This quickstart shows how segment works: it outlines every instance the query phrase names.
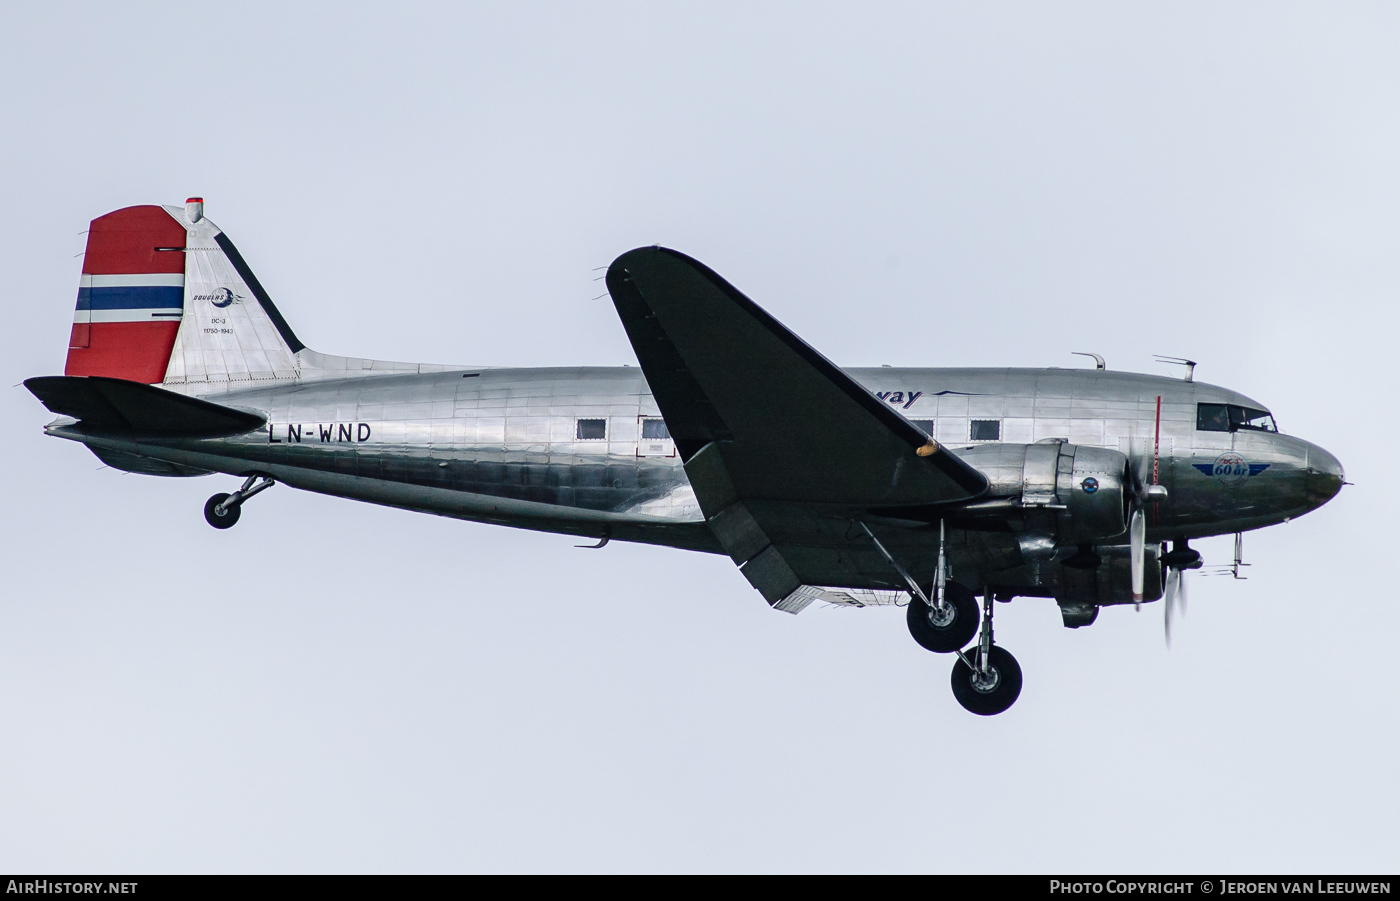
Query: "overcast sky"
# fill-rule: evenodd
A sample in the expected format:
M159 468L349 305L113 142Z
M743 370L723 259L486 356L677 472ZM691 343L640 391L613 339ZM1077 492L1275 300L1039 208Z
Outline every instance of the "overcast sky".
M1065 630L1052 600L1020 599L999 612L996 637L1021 660L1026 688L1009 713L989 720L965 714L949 693L949 660L916 647L898 610L771 612L726 558L620 544L585 552L573 540L383 509L279 488L259 496L227 534L203 523L202 502L233 478L159 479L107 470L81 446L41 436L50 415L22 388L0 390L0 871L1381 871L1400 868L1400 655L1396 655L1396 306L1400 272L1400 12L1394 4L708 4L680 5L6 4L0 12L0 264L6 283L0 354L5 386L62 369L88 220L119 207L202 195L304 342L319 351L396 360L511 366L636 363L595 270L635 245L663 243L703 260L841 365L1083 366L1071 350L1103 353L1111 368L1171 374L1152 354L1198 359L1198 379L1235 388L1271 408L1283 429L1334 451L1356 484L1319 512L1245 538L1249 580L1194 578L1188 616L1164 647L1160 604L1107 610L1090 629ZM1229 562L1229 538L1200 543L1211 564Z

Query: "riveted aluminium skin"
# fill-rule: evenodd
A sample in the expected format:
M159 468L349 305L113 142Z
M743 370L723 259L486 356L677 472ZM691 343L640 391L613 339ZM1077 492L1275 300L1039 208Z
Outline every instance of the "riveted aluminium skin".
M292 487L444 516L577 535L728 554L770 603L796 613L821 586L900 593L906 586L870 542L867 527L920 583L932 583L940 524L946 525L952 578L973 588L1056 597L1064 608L1128 601L1127 503L1143 496L1155 469L1168 497L1147 502L1149 554L1155 560L1157 542L1245 531L1285 521L1326 503L1344 483L1340 463L1317 445L1272 431L1200 431L1198 403L1264 408L1247 397L1209 384L1102 370L839 368L706 266L665 247L638 248L615 259L606 277L613 303L638 357L639 368L486 369L335 357L305 348L228 237L202 214L202 207L134 207L106 215L88 240L95 270L80 293L69 360L90 358L98 314L85 307L83 291L163 290L183 259L183 305L174 346L142 343L129 371L83 371L86 378L43 377L25 382L61 418L47 432L84 443L114 467L155 475L265 475ZM1087 542L1103 563L1092 572L1059 565ZM116 318L168 315L129 304ZM1146 597L1160 595L1159 569L1150 565ZM184 228L186 242L166 236L170 222Z
M213 472L241 475L261 471L292 487L452 517L585 536L598 536L718 553L723 551L707 527L679 457L638 456L640 418L660 415L639 369L626 368L482 369L370 376L220 393L220 404L263 412L269 424L256 432L230 438L172 439L91 435L71 424L50 426L49 433L100 448ZM902 416L935 422L935 440L972 463L990 449L1053 439L1121 452L1138 482L1150 480L1157 396L1162 396L1160 480L1170 493L1148 525L1148 542L1226 534L1278 524L1321 506L1341 485L1340 467L1325 449L1280 432L1198 432L1196 403L1224 403L1264 409L1262 404L1229 389L1171 378L1098 370L873 368L845 370L872 393L921 393ZM793 509L782 534L769 537L793 545L789 561L807 584L899 589L898 577L842 523ZM955 577L969 585L987 582L1038 594L1063 594L1062 569L1025 563L1013 534L955 529L950 533L949 554ZM932 581L937 531L873 523L883 542L907 561L916 579ZM1269 468L1228 487L1196 468L1234 452ZM608 438L599 442L575 439L578 418L606 418ZM1001 420L1000 442L970 442L971 419ZM1020 491L1018 486L994 484L989 493Z

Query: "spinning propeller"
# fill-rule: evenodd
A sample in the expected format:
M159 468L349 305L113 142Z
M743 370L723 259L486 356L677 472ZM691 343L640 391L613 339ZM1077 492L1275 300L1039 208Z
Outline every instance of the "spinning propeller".
M1160 442L1161 396L1156 398L1156 420L1154 434L1153 461L1151 483L1137 496L1133 498L1129 524L1129 533L1131 576L1131 586L1135 608L1139 609L1143 599L1144 588L1146 541L1146 520L1145 507L1147 502L1152 502L1154 525L1157 518L1157 502L1168 497L1167 489L1160 484Z
M1154 524L1157 520L1157 503L1168 498L1168 491L1160 482L1160 443L1161 397L1157 396L1151 483L1133 500L1129 526L1131 585L1134 602L1139 610L1143 597L1146 560L1146 504L1151 501ZM1171 626L1174 611L1179 603L1182 615L1185 615L1187 595L1184 570L1200 568L1202 564L1200 554L1188 546L1186 540L1174 541L1172 550L1160 556L1159 561L1165 570L1164 602L1164 628L1167 645L1170 646Z
M1161 562L1166 570L1166 581L1164 589L1164 626L1167 645L1170 646L1172 620L1174 608L1179 606L1181 614L1185 616L1187 605L1187 589L1186 570L1199 569L1202 565L1201 555L1195 550L1189 547L1185 540L1173 541L1172 550L1161 557Z

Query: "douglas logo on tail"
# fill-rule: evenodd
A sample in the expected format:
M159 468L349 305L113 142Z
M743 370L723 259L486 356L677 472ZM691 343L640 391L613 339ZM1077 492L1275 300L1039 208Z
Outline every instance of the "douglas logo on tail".
M214 307L225 308L235 303L241 303L243 298L228 288L220 288L211 293L193 295L191 299L197 301L209 301Z
M609 541L632 541L729 556L741 576L775 609L796 614L814 601L857 607L900 603L916 643L952 658L952 693L973 714L999 714L1017 699L1023 677L1017 660L993 639L994 600L1053 598L1067 627L1090 626L1103 608L1162 600L1167 628L1189 572L1203 564L1190 539L1222 535L1239 533L1289 521L1328 502L1344 485L1341 463L1318 445L1279 433L1268 409L1235 391L1184 379L1098 370L1029 369L839 368L709 268L677 251L652 246L623 253L607 270L608 293L641 367L517 369L399 363L319 354L303 345L233 244L191 198L184 206L133 206L97 218L89 231L64 375L32 378L24 383L57 417L45 432L84 445L113 468L152 475L236 477L242 486L208 497L203 515L217 529L233 526L252 497L276 484L425 513ZM137 549L146 539L116 534Z

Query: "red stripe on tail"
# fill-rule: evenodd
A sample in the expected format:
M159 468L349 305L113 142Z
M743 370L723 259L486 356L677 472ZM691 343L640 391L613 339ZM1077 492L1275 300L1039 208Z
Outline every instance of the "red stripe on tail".
M149 205L125 208L105 215L92 221L88 236L83 269L83 274L104 274L183 273L185 268L186 229L160 206ZM178 248L178 251L160 250L155 248Z
M106 376L151 384L163 382L181 320L153 317L148 321L87 321L98 317L83 309L81 301L71 334L65 374L72 376ZM160 206L147 205L124 208L91 221L83 267L84 275L102 276L185 273L186 228ZM139 319L140 310L132 313Z
M170 357L180 325L179 321L129 322L95 323L90 325L90 345L85 348L70 348L64 374L70 376L105 376L156 385L164 380Z

